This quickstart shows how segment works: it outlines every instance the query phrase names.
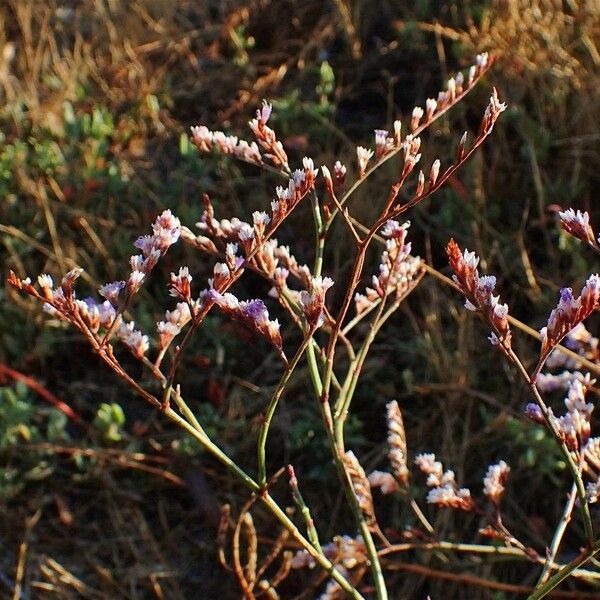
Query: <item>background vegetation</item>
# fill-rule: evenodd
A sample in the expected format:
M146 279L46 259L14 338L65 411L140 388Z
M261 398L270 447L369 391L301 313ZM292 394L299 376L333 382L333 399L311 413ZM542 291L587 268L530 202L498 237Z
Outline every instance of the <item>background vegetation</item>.
M0 8L0 265L21 275L49 271L55 278L79 264L90 288L123 277L133 244L162 208L170 208L190 227L202 213L201 194L207 191L223 214L247 214L271 199L274 179L222 157L199 157L185 134L194 123L241 134L263 97L274 103L274 122L293 154L312 156L317 164L354 161L356 143L371 144L373 128L388 127L436 92L448 75L470 64L477 52L491 51L499 60L488 79L424 139L433 156L450 156L461 131L475 127L493 84L509 106L491 139L447 189L411 213L413 248L433 266L445 270L444 245L451 235L483 256L514 316L539 329L562 285L580 286L583 276L598 269L591 254L561 232L555 216L559 206L586 209L599 222L594 193L600 183L600 5L576 0L435 1L367 0L202 0L7 0ZM0 597L31 598L238 598L234 580L217 565L214 540L222 502L240 508L246 496L205 456L112 378L73 331L49 325L33 304L3 286L0 299ZM513 467L504 511L514 532L527 531L532 544L544 548L562 507L565 476L558 452L543 432L520 418L527 390L490 350L483 328L461 309L462 298L434 278L427 278L385 330L365 369L349 439L369 467L381 466L385 452L384 404L396 397L403 408L410 452L435 451L466 485L478 485L487 464L503 458ZM193 407L231 455L249 466L260 410L277 381L276 359L264 344L233 324L214 315L188 354L183 372ZM352 525L339 506L340 494L329 462L316 408L310 401L304 370L297 369L273 435L273 469L291 461L305 476L305 496L326 539ZM509 598L512 593L410 572L405 564L391 587L398 598ZM406 557L405 562L510 583L535 584L534 567L422 554ZM157 274L138 300L141 329L149 329L165 309L164 277ZM431 511L446 538L472 539L479 525L475 517ZM366 218L394 174L386 167L362 188L354 209ZM165 273L188 261L199 278L209 270L179 247L157 267ZM345 274L348 239L341 228L339 243L328 258L336 282ZM383 500L381 520L400 530L410 522L400 505ZM291 576L285 589L289 599L304 591L301 576ZM312 237L295 240L298 259L311 257ZM516 339L523 355L534 357L536 344L524 335ZM308 207L294 216L292 227L311 227ZM264 294L260 282L247 279L245 295ZM264 544L274 537L257 514L257 527Z

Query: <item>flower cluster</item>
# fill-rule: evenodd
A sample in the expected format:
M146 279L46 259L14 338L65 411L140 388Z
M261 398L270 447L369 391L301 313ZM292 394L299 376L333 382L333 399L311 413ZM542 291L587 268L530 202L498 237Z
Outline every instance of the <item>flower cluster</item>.
M494 505L498 507L502 496L503 495L510 468L505 461L501 460L497 464L489 466L483 481L484 485L483 492Z
M589 373L585 374L579 371L571 371L565 370L560 374L540 373L536 379L536 386L540 392L544 394L553 392L559 390L568 390L572 383L576 380L586 386L590 385L590 377Z
M453 471L449 470L444 471L442 463L435 460L435 454L419 454L415 459L415 463L423 473L427 475L427 485L431 488L427 496L427 502L442 507L448 507L468 511L474 509L474 503L471 497L470 489L464 488L458 488L455 479L455 475Z
M357 152L357 158L359 169L359 178L363 178L366 172L367 167L368 163L374 154L373 150L358 146L356 150Z
M540 330L542 344L540 354L540 367L557 344L573 329L586 318L598 307L600 300L600 280L598 275L594 274L589 277L579 296L574 298L572 288L563 288L560 293L558 305L551 313L546 326Z
M561 373L540 373L536 379L536 384L541 393L546 393L561 389L566 390L574 379L578 379L585 385L589 385L589 374L580 373L581 364L577 359L566 355L558 349L553 349L545 361L544 368L552 370L564 369ZM589 361L596 362L600 361L600 340L589 332L583 323L578 323L563 339L563 344L571 350Z
M594 407L592 403L587 403L585 398L588 386L595 383L587 377L582 380L574 377L570 382L567 396L564 401L567 411L561 416L556 418L549 408L550 418L568 447L573 451L578 451L585 446L590 436L591 424L591 417ZM541 411L537 404L530 403L526 407L525 412L530 419L541 424L545 424L545 420Z
M398 131L398 135L394 137L388 137L388 131L379 129L375 130L375 145L376 143L375 157L377 161L385 156L396 147L396 141L399 141L399 134L400 122L396 120L395 126L395 130Z
M159 337L159 349L161 351L169 346L174 338L179 334L184 326L191 320L192 316L190 310L189 303L181 302L176 305L175 310L165 312L165 316L164 320L157 323L157 330Z
M446 247L450 265L454 273L453 279L466 298L465 307L470 310L478 312L483 319L490 325L493 331L490 340L494 345L501 343L501 347L510 348L511 342L511 333L508 321L508 305L499 303L499 296L493 296L496 280L495 276L480 276L477 267L480 259L473 253L465 249L463 254L457 244L452 238Z
M397 481L391 473L379 470L375 470L369 474L368 479L371 488L379 488L383 495L388 495L399 491L400 487Z
M283 355L282 348L282 340L280 332L280 325L277 319L270 320L268 311L263 301L258 299L243 301L238 300L232 293L226 293L222 294L212 287L204 292L200 297L204 300L208 300L216 304L229 317L240 321L253 330L265 337L275 348L279 353Z
M250 121L249 125L255 137L259 144L266 152L265 156L277 167L281 167L289 171L288 158L281 142L277 140L276 134L267 124L272 112L272 106L264 100L262 107L256 111L256 118Z
M325 296L327 291L334 283L332 279L328 277L324 278L322 276L311 278L310 291L302 291L300 294L300 304L310 328L316 328L324 322L324 314Z
M396 299L400 299L412 291L418 282L418 275L423 267L420 258L411 256L411 242L405 243L409 222L400 225L397 221L389 220L381 231L386 240L386 250L382 253L379 268L379 275L373 275L371 282L373 287L367 287L364 294L356 293L355 298L355 306L357 313L361 313L372 306L377 301L394 294Z
M298 169L293 172L286 187L280 186L276 188L277 199L271 201L271 214L261 211L254 212L252 224L237 218L217 220L210 199L205 194L204 199L205 209L200 220L196 225L203 234L196 236L185 227L182 232L184 241L212 254L218 253L214 240L237 243L241 246L247 255L258 251L263 242L267 239L275 228L295 207L298 203L313 187L317 173L312 159L305 157L303 161L303 169Z
M149 340L147 335L142 334L142 332L135 329L135 323L131 321L127 323L123 322L120 325L117 333L119 338L129 349L136 358L142 358L149 349Z
M460 72L454 77L449 79L447 83L447 90L439 92L437 99L427 98L424 109L418 106L413 109L409 127L410 131L403 143L405 163L403 177L408 175L420 158L419 149L421 139L412 135L430 123L437 116L455 102L457 98L472 86L476 78L483 74L489 66L489 60L486 52L477 56L476 64L471 67L466 82L464 75ZM369 161L375 155L377 162L401 145L401 122L397 119L394 123L394 134L391 138L387 130L379 129L375 130L375 152L361 146L357 147L357 155L359 170L359 178L364 177ZM500 112L505 109L505 105L499 103L495 91L484 119L484 129L490 129Z
M166 253L170 246L177 242L181 234L181 224L179 219L172 214L170 210L165 210L156 220L152 226L152 235L140 236L133 245L141 250L142 254L132 256L130 260L131 272L126 288L128 298L139 290L144 279L156 265L160 257Z
M59 287L53 289L53 281L50 275L44 274L38 277L39 292L32 284L29 278L19 280L13 271L9 272L8 283L17 289L21 290L43 302L44 311L56 318L67 321L78 329L89 339L93 340L96 348L100 348L106 333L111 332L138 358L143 357L147 351L149 346L148 337L135 328L134 321L124 322L114 306L115 296L108 291L111 286L122 290L122 285L109 284L100 288L104 295L109 299L99 302L90 297L83 299L78 299L73 286L83 271L80 267L72 270L64 276Z
M560 224L564 230L580 240L587 243L593 247L597 247L600 242L596 237L593 229L590 223L590 218L587 211L583 212L579 210L575 212L571 207L565 211L559 212Z
M191 126L191 141L201 152L209 152L214 149L217 149L224 154L230 154L241 160L259 165L263 163L261 154L256 142L249 143L245 140L241 140L236 136L229 136L221 131L211 131L205 126Z
M410 134L406 136L406 137L403 143L403 152L404 164L400 179L403 181L412 171L421 158L420 148L421 142L421 138Z
M587 484L586 489L588 501L593 504L600 500L600 437L589 438L583 450L584 464L584 469L586 474L592 481Z
M346 535L335 537L333 541L322 546L323 554L337 565L340 565L347 569L351 569L365 562L367 557L366 552L366 548L362 536L353 537ZM313 557L305 550L299 550L293 557L291 563L291 568L296 569L307 568L313 568L316 564Z

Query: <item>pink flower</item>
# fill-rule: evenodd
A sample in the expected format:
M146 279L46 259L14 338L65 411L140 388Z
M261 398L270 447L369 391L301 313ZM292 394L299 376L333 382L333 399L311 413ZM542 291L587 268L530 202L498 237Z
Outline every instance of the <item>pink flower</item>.
M119 295L122 289L124 289L126 285L125 281L114 281L116 282L109 283L99 288L99 292L101 296L102 296L112 304L117 306Z

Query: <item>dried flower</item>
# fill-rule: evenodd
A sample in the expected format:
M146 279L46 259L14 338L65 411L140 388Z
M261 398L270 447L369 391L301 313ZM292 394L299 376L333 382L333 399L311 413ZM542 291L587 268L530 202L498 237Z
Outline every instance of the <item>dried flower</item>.
M417 106L413 109L411 119L411 123L410 127L412 133L418 128L420 121L424 114L423 108Z
M148 337L138 330L135 329L135 325L133 321L128 323L122 322L118 331L118 337L129 349L137 358L143 358L149 347L149 342Z
M427 453L423 454L418 454L415 458L415 463L424 474L429 475L433 475L441 480L443 473L443 466L441 462L435 460L435 454L431 453Z
M350 478L359 506L370 527L376 525L376 521L372 496L369 482L363 469L358 460L352 451L346 451L342 458L346 472Z
M256 111L256 118L249 122L250 127L258 143L265 151L265 157L269 159L276 167L281 167L285 169L289 169L288 158L282 144L278 141L275 133L267 124L272 112L272 106L264 100L262 107Z
M437 102L434 98L430 98L426 100L426 107L425 112L426 116L426 120L429 121L431 120L436 110L437 106Z
M433 163L430 172L429 179L429 183L430 187L434 187L437 181L440 169L441 164L439 159L436 159Z
M338 159L334 166L334 177L337 184L341 187L344 183L347 170L345 165L343 165Z
M401 121L399 120L395 120L393 124L394 130L394 142L397 147L401 146L402 141L401 136Z
M394 148L394 139L389 137L388 136L388 130L381 130L377 129L379 130L375 130L375 136L376 148L375 155L377 161L383 157Z
M499 506L500 500L504 491L507 478L511 468L502 460L497 464L489 466L485 477L483 481L484 485L484 493L494 505Z

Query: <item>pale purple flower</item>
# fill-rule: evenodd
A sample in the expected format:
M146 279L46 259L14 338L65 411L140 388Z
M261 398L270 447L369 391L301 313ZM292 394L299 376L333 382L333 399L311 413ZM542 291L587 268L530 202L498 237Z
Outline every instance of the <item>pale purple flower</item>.
M169 292L171 296L178 298L186 302L191 302L191 282L193 278L190 274L188 267L180 267L178 274L172 273L171 272L169 286Z
M343 185L345 178L347 170L345 165L343 165L338 159L334 165L334 176L336 181L339 185Z
M434 98L430 98L426 100L426 107L425 111L426 115L426 120L429 121L433 116L437 107L437 102Z
M399 120L395 120L393 124L394 132L394 141L396 146L400 146L402 142L401 135L401 121Z
M118 303L118 298L120 293L126 286L126 281L116 281L104 285L99 288L99 292L101 296L102 296L112 304L115 305Z
M424 114L424 111L422 107L417 106L413 109L411 117L411 123L410 128L413 133L418 127L420 122Z
M52 290L54 283L53 285L53 280L51 276L47 274L43 274L38 276L37 280L39 285L42 290Z
M148 336L144 335L138 330L135 329L135 325L133 321L128 323L122 322L118 331L118 335L120 339L130 350L137 358L142 358L148 350L149 344Z
M302 291L300 295L300 303L307 321L311 327L317 327L322 324L324 318L323 313L326 292L334 283L332 279L328 277L319 277L312 278L310 292L306 291Z
M440 479L443 475L443 466L441 462L435 460L435 454L431 453L424 453L418 454L415 458L415 463L424 474L429 475L433 474Z
M565 211L558 212L562 228L569 233L582 241L594 246L596 242L595 238L595 234L591 225L590 224L590 218L587 211L583 212L579 210L575 212L571 207Z
M600 300L600 286L598 274L594 274L589 277L581 292L580 296L575 299L571 288L562 288L558 304L549 316L547 326L540 330L542 345L540 356L540 364L545 360L552 349L573 329L597 308Z
M358 146L356 150L357 152L357 157L359 168L359 177L364 177L367 167L368 163L374 154L373 150Z

